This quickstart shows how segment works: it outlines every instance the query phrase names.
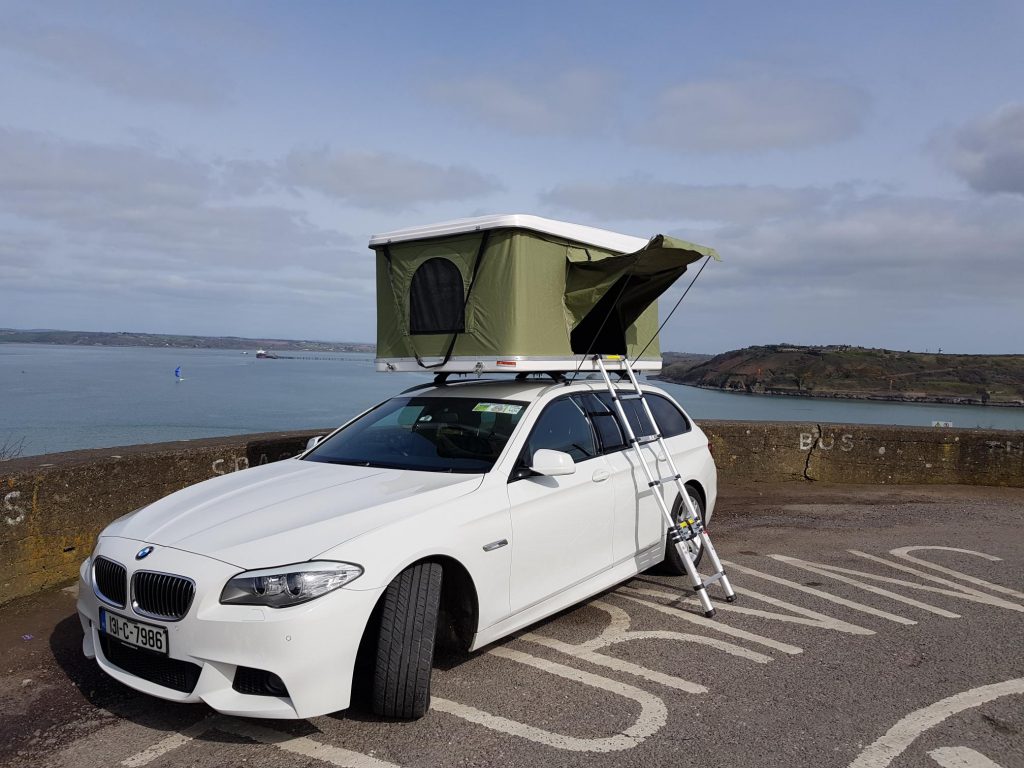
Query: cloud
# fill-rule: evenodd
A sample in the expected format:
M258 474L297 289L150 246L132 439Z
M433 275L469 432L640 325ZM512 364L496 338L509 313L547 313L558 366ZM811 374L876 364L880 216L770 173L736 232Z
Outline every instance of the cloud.
M1024 292L1024 275L1018 266L1024 249L1024 201L1014 198L955 200L877 196L839 198L825 209L805 211L776 219L724 226L695 239L686 230L674 233L718 248L724 262L711 265L686 303L689 307L671 322L663 348L720 350L747 344L789 341L800 343L848 343L904 349L942 346L949 351L1005 353L1021 351L1018 328L1024 325L1024 311L1019 298Z
M476 196L498 188L495 181L467 168L441 166L394 154L296 150L281 160L222 158L208 159L167 149L162 142L146 141L142 146L77 141L35 132L0 128L0 276L6 299L0 306L0 323L14 327L97 327L97 323L150 330L310 336L310 326L320 338L365 340L372 339L376 265L371 254L345 232L316 224L307 212L316 206L288 192L314 190L360 208L399 208L427 202Z
M666 329L661 348L712 352L755 343L845 343L920 349L929 344L966 352L1020 352L1018 327L1024 326L1024 275L1019 266L1024 247L1024 199L1014 196L950 199L863 192L852 186L805 188L682 185L642 178L625 179L608 183L562 184L541 196L547 206L584 212L601 224L643 235L654 229L717 248L724 262L711 264ZM670 291L662 303L662 317L689 281L689 274ZM628 221L653 223L645 233L629 227Z
M946 165L973 189L983 194L1006 193L1024 194L1024 102L1004 105L991 114L967 123L951 136L939 141L938 150Z
M605 183L600 182L561 184L541 194L541 203L558 209L583 212L603 221L642 220L676 221L748 221L782 216L816 208L827 203L832 195L830 191L818 188L784 188L776 186L720 185L691 185L659 181L643 177L633 177Z
M672 86L662 92L636 134L641 141L672 150L701 152L756 151L779 148L798 148L835 142L851 137L860 131L869 106L869 100L865 93L853 87L829 80L762 75L749 77L696 80Z
M272 324L289 313L296 318L316 312L321 337L370 339L372 321L352 322L373 307L374 259L344 233L314 225L303 211L273 201L272 197L246 198L240 193L269 171L257 165L245 166L247 181L241 185L229 180L239 169L224 161L206 162L194 157L129 146L72 141L25 131L0 130L0 272L5 294L0 321L12 327L39 326L91 327L104 318L120 327L173 330L187 326L190 331L211 333L248 328L263 334L281 330ZM197 316L219 324L197 327ZM346 325L333 319L349 317Z
M201 108L218 107L227 101L227 86L222 77L208 64L204 55L196 50L181 51L165 36L159 46L143 46L96 29L30 21L10 15L0 27L0 46L25 56L49 73L75 80L89 82L109 92L132 101L144 103L166 102Z
M456 200L467 200L502 189L496 179L464 166L442 166L390 152L370 152L342 151L323 148L294 150L283 161L280 178L286 185L312 190L362 208L385 210L407 209L424 202Z
M606 122L610 113L609 100L613 98L613 79L604 73L580 68L531 78L521 83L493 75L478 75L438 84L428 89L428 94L441 103L467 113L493 126L515 133L530 135L549 135L591 133Z

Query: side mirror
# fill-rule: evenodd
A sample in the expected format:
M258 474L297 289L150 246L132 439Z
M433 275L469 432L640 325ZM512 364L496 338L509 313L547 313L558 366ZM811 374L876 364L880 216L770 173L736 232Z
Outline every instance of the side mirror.
M530 469L537 474L544 476L558 476L574 474L576 470L575 462L568 453L547 449L538 449L534 454Z
M306 444L305 450L308 451L315 447L325 438L321 435L309 438Z

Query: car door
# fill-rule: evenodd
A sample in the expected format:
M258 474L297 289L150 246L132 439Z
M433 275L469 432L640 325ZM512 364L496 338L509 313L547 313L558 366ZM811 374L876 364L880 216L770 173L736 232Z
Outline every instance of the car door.
M614 412L611 398L606 392L584 396L583 401L599 438L599 447L605 455L612 475L610 484L617 500L613 528L613 563L619 563L662 542L666 523L635 452L628 447L627 439ZM639 401L622 401L635 435L649 435L651 431L646 418L638 411ZM651 470L661 476L668 473L666 462L659 462L656 446L643 446Z
M512 524L511 611L515 613L540 602L610 567L612 560L612 537L615 509L615 496L608 482L610 471L606 458L600 455L590 421L580 403L573 396L564 396L548 403L531 430L517 466L507 486ZM562 451L571 455L576 463L574 474L552 477L527 475L533 452L542 448Z

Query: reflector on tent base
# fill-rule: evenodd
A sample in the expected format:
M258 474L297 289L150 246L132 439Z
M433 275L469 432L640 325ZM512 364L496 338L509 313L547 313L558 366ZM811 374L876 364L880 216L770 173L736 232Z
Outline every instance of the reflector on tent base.
M715 250L657 234L648 241L603 230L531 216L513 215L468 219L388 233L371 237L370 246L377 253L377 369L383 371L424 371L465 373L575 370L583 360L582 370L596 370L585 356L623 354L633 359L647 346L635 368L642 370L661 369L660 351L656 334L658 327L657 300L685 271L688 265L706 256L719 259Z

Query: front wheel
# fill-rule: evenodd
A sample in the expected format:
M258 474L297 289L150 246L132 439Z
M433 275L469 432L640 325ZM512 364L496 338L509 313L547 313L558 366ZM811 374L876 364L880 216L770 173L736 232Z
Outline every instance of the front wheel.
M666 541L666 554L662 570L667 575L681 576L686 574L684 563L673 542ZM703 555L703 542L697 538L684 543L688 548L695 566L699 564ZM687 493L703 524L705 520L705 512L703 503L698 493L693 488L686 486ZM677 497L672 512L673 520L677 522L687 513L681 497Z
M418 719L428 711L430 702L430 685L442 584L443 570L441 564L426 562L414 565L399 574L384 592L377 646L373 691L373 712L379 716L400 719Z

